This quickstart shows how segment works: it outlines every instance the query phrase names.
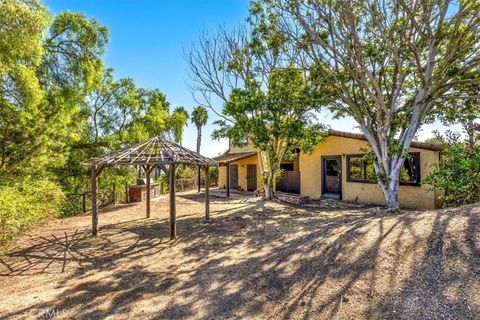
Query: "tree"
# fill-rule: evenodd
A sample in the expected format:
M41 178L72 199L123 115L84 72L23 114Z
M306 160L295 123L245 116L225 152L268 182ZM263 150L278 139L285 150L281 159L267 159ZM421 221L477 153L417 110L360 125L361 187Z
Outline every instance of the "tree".
M40 3L33 1L29 2L9 0L0 2L0 10L2 18L0 22L0 73L0 140L1 146L0 165L1 175L6 175L8 170L16 171L31 163L22 153L28 152L32 149L27 147L29 139L34 138L37 127L31 117L37 115L42 118L40 110L45 95L36 73L40 65L43 54L43 33L50 23L50 18L45 8ZM41 155L48 151L43 150L34 154L41 164L44 159ZM19 150L23 146L23 150Z
M466 78L470 71L479 66L480 60L478 53L480 24L479 1L411 1L401 0L319 1L265 0L252 3L251 12L268 28L273 28L288 38L288 42L302 50L302 54L296 55L296 60L305 67L324 76L321 80L327 82L336 92L337 102L330 107L337 116L349 115L355 119L368 141L375 156L375 170L389 210L399 209L398 193L400 172L412 141L419 127L434 110L433 105L454 86L478 83L478 79Z
M201 143L202 135L202 127L206 125L208 120L208 114L207 109L202 106L198 106L192 111L191 115L191 119L192 123L196 125L197 131L197 137L196 152L200 154ZM197 180L198 192L200 192L201 176L201 170L199 166L198 171L198 178Z
M43 172L50 167L62 165L66 158L67 145L75 136L77 125L75 121L79 111L78 104L95 82L102 67L101 58L108 35L108 31L94 20L89 20L80 14L63 13L58 15L52 20L44 6L37 1L8 0L0 2L0 10L2 17L0 28L0 48L2 53L0 63L0 166L3 175L8 173Z
M426 177L425 182L433 186L433 190L444 191L444 201L446 206L455 206L467 204L476 203L480 201L480 145L471 145L467 142L460 142L460 135L452 132L447 132L445 137L438 136L439 140L443 141L442 158L440 162L432 164L433 169L431 173Z
M230 124L223 120L216 121L222 127L214 132L214 137L229 137L236 145L241 145L247 136L259 151L259 161L262 174L261 179L265 193L265 198L271 199L275 190L275 185L280 169L281 162L285 160L292 160L299 155L299 152L309 152L320 143L323 137L324 127L316 122L316 118L313 112L318 110L321 105L312 92L302 71L292 67L274 71L269 75L267 91L263 91L259 85L253 83L244 89L234 89L228 102L223 109L222 113L235 119L234 123Z
M157 89L153 90L146 90L144 97L144 104L146 104L146 113L140 121L144 125L147 136L141 140L143 140L157 136L161 135L165 135L171 128L171 124L169 122L170 115L169 112L169 108L170 104L167 100L166 95Z
M187 126L188 121L189 117L188 113L183 106L177 106L173 111L170 118L170 122L174 139L176 143L182 144L183 137L183 133L185 126Z
M226 29L220 28L216 34L204 34L187 57L191 72L194 93L199 94L203 103L211 108L221 117L214 123L220 126L213 134L214 138L228 138L236 145L243 145L246 137L250 139L259 153L259 159L262 185L267 199L272 199L281 161L294 158L300 152L308 152L321 141L323 125L315 124L314 111L318 110L325 101L325 89L312 88L309 84L310 78L308 74L294 65L291 58L292 51L285 50L282 36L277 33L262 32L254 27L247 29ZM216 111L212 102L219 99L223 105L222 112Z
M480 124L478 121L480 117L480 68L478 68L462 78L467 79L477 79L477 83L465 84L460 84L452 88L449 93L441 97L435 105L435 107L441 121L446 125L453 124L460 124L467 136L467 141L470 148L474 148L477 143L480 142Z

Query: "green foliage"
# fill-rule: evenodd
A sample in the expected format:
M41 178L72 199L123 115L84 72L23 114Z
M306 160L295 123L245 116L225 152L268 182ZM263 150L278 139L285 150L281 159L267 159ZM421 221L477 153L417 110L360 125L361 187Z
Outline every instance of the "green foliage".
M478 50L480 39L479 1L442 1L426 0L414 3L406 0L367 1L254 0L251 6L251 20L257 20L261 29L272 35L278 34L277 40L286 37L284 45L290 47L295 62L309 72L314 86L332 88L336 101L329 106L337 117L349 116L357 122L376 156L375 170L386 179L379 180L379 185L384 194L389 209L397 210L400 205L398 198L398 179L408 151L416 133L422 125L433 120L441 112L458 119L464 116L471 127L472 117L478 118L478 90L480 82L478 75ZM452 100L465 101L464 108L458 108ZM435 107L443 99L443 108Z
M183 139L183 131L185 126L187 125L189 117L188 113L183 106L179 106L174 109L170 118L170 123L172 128L173 136L175 141L181 144Z
M261 3L252 2L253 15L248 18L249 24L244 28L235 28L231 29L219 28L215 34L204 33L187 58L193 83L191 87L201 98L221 119L213 123L220 127L212 133L214 138L229 138L234 145L241 146L249 139L260 153L261 178L267 199L272 196L274 176L282 160L293 159L299 152L309 152L322 140L325 127L317 123L315 112L330 102L331 91L329 86L312 86L312 81L322 77L311 70L305 70L303 65L295 60L297 52L293 50L284 34L266 22L268 13L262 16L260 12ZM224 103L221 114L217 113L212 105L212 95Z
M449 132L444 139L443 149L440 162L431 164L433 171L426 177L425 182L433 187L434 190L444 191L444 202L446 206L455 206L480 202L480 145L471 146L470 144L464 142L460 142L459 135Z
M29 178L24 181L13 184L0 186L0 245L11 239L20 232L37 222L45 218L53 216L58 216L61 212L61 208L64 202L65 198L60 185L47 179Z
M9 0L1 3L0 12L9 19L2 19L0 30L0 46L2 51L0 71L0 173L8 172L15 174L44 173L48 167L62 166L67 159L65 149L76 135L78 110L78 106L84 95L95 84L102 70L102 55L108 36L107 29L93 20L88 20L82 14L62 13L51 19L44 6L36 1Z
M210 167L209 169L210 181L211 185L216 186L218 185L219 172L219 168L217 167Z
M460 124L469 139L467 141L472 147L475 143L480 142L480 125L478 121L480 118L480 70L478 67L477 69L461 77L460 83L454 86L449 94L444 95L439 99L435 105L435 109L440 119L445 125L456 124ZM476 81L472 83L469 82L470 79L475 79Z
M282 160L290 160L296 157L299 149L303 152L309 152L323 140L325 127L317 122L313 111L319 110L323 102L318 92L311 90L302 71L292 66L274 71L268 77L268 90L264 91L256 81L252 81L243 89L234 89L231 94L230 99L223 108L223 114L233 119L231 123L224 120L216 121L220 128L214 131L213 136L217 138L228 137L235 145L241 145L245 137L249 137L257 149L262 152L262 159L264 171L261 180L263 184L269 185L273 182L275 174Z
M112 69L104 68L103 55L109 38L108 29L93 19L88 19L81 13L63 12L51 16L43 4L35 0L0 0L0 174L2 222L6 238L50 213L60 216L68 216L81 212L81 193L90 191L90 178L87 168L79 164L84 160L157 135L174 135L180 141L188 116L185 110L178 109L172 115L166 96L158 90L138 88L132 79L127 78L115 79ZM132 182L136 174L135 168L112 168L104 171L99 180L100 188L110 189L114 181L119 189L124 187L126 181ZM68 201L60 201L60 195L64 193ZM118 192L119 201L123 200L124 192ZM12 181L26 181L12 185Z

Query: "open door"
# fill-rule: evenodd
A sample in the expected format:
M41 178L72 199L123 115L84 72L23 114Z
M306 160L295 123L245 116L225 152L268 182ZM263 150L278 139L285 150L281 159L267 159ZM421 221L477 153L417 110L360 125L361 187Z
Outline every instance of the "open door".
M341 194L342 190L341 179L341 156L326 156L322 158L322 196L336 198L341 199L342 195Z

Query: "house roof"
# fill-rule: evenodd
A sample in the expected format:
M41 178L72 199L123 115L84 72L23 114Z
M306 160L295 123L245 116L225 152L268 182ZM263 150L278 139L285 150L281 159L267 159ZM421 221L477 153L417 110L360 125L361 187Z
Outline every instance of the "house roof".
M244 152L236 153L228 153L229 152L225 153L219 156L211 158L216 161L221 165L225 165L230 163L257 155L257 151Z
M205 157L178 144L160 137L156 137L133 145L99 157L93 158L83 162L82 164L93 166L116 165L158 165L181 164L218 166L217 162L209 158Z
M347 132L334 130L329 130L328 135L355 139L362 140L366 141L367 140L365 136L363 134ZM414 142L416 141L412 142L411 147L416 148L435 151L440 151L442 150L442 146L438 144L434 144L422 142Z
M211 158L216 161L217 161L219 165L224 165L240 160L251 157L257 155L257 151L231 153L228 150L227 152L219 156ZM355 139L367 141L366 137L363 134L347 132L335 130L328 130L328 136L334 136ZM438 144L434 144L422 142L417 142L413 141L411 147L415 148L428 150L435 151L442 151L442 146Z

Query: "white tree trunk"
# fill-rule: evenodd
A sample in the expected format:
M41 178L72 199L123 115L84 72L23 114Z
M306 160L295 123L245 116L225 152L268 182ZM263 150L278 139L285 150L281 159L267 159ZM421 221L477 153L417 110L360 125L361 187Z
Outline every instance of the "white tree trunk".
M405 160L405 156L400 157L389 154L387 144L383 145L380 145L371 133L366 128L362 127L363 132L370 144L377 160L374 164L375 170L376 173L385 178L385 181L378 181L385 198L387 207L389 211L395 211L401 208L398 195L401 169L403 166ZM400 146L405 153L409 148L413 139L413 134L411 137L409 132L407 132L407 136L404 140L403 146ZM387 137L384 138L386 142ZM413 132L415 131L411 130L409 131Z
M262 175L262 182L265 193L265 199L272 199L275 191L275 187L276 183L275 178L275 174L281 163L285 155L287 149L286 145L276 148L276 154L274 157L270 157L267 152L261 151L260 154L260 163ZM272 158L275 159L277 160L272 160Z
M271 170L269 170L269 171L266 178L262 180L264 180L263 186L265 191L265 199L271 200L273 197L274 192L273 187L273 174Z
M399 184L399 179L398 175L392 174L393 175L389 176L389 181L386 183L382 183L381 186L383 192L386 200L388 210L391 211L395 211L400 209L399 196L398 198Z

